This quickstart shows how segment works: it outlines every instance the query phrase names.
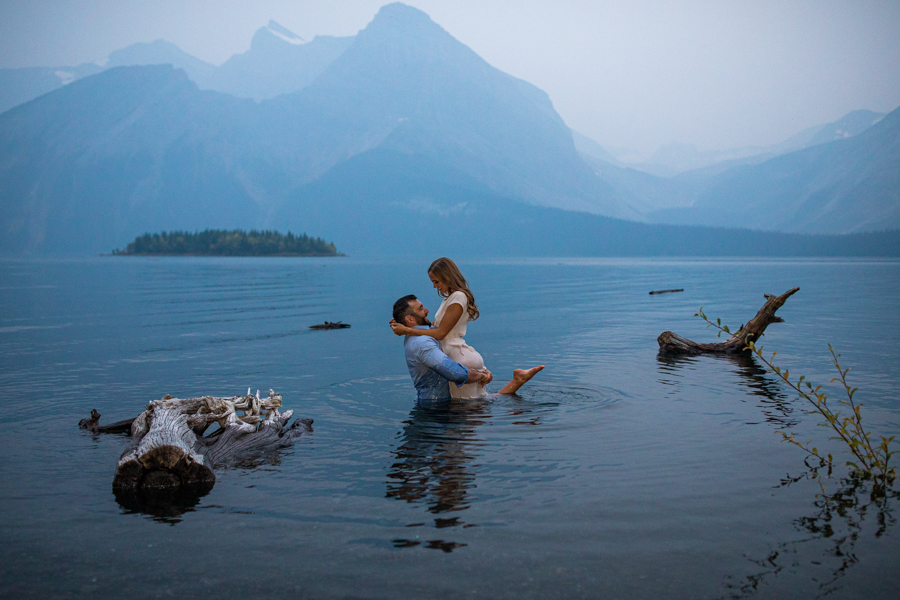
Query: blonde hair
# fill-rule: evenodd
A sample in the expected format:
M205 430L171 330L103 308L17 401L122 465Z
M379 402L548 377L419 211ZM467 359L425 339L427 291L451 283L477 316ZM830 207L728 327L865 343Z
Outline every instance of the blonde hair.
M469 290L467 281L455 263L450 259L446 257L442 257L435 260L428 269L428 273L432 274L437 279L448 286L449 290L445 293L437 292L443 297L447 297L453 291L461 291L466 295L468 302L467 311L469 315L469 320L473 321L477 319L480 314L472 292Z

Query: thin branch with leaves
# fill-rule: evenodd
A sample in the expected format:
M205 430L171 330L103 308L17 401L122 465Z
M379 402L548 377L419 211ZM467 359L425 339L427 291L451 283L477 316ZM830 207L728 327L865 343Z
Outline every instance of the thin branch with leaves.
M763 353L763 346L757 346L753 340L747 340L746 350L754 354L789 387L798 393L799 397L810 403L814 409L810 414L818 414L826 420L818 425L829 428L836 434L832 439L840 440L855 459L845 463L859 476L865 479L872 478L874 486L873 493L882 496L896 479L895 468L888 465L893 452L889 447L896 436L885 437L880 435L880 441L874 444L872 434L864 428L862 421L862 404L857 404L854 397L859 388L852 388L846 379L850 368L843 368L839 362L840 356L829 343L831 359L839 375L831 379L831 383L841 383L848 398L837 401L849 409L849 416L842 416L841 410L835 410L828 403L828 396L821 385L815 386L802 375L797 380L790 380L790 370L781 368L775 364L776 351L768 359ZM834 459L831 454L822 455L810 442L802 443L782 431L778 431L786 441L802 449L807 455L807 460L812 456L831 469ZM708 325L717 329L720 337L722 333L731 334L731 330L718 319L714 322L704 313L702 307L695 315L704 320Z

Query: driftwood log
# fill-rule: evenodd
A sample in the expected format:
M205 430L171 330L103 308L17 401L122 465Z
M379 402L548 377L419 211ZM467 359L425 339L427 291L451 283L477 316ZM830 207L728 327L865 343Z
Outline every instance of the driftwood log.
M759 339L770 324L785 322L779 317L774 314L785 302L792 295L801 289L797 286L778 296L765 294L766 301L753 319L744 325L725 342L717 343L698 343L678 335L670 331L663 332L658 338L660 352L668 354L695 354L708 353L731 354L748 352L747 346L748 342L754 342Z
M91 418L82 420L79 425L94 432L131 431L132 443L119 459L112 487L117 496L144 493L188 492L202 495L212 488L215 482L214 467L253 452L274 450L288 445L303 433L311 431L312 419L295 420L291 426L286 426L294 411L279 412L283 397L270 389L267 399L250 393L246 395L227 398L206 396L198 398L180 399L166 395L160 400L151 402L138 417L103 427L98 425L100 414L92 409ZM203 434L214 422L220 427L205 438Z

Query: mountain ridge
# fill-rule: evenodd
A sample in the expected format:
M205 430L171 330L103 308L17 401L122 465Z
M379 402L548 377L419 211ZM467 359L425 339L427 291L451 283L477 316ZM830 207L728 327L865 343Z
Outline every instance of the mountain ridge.
M856 136L827 142L773 158L755 165L744 165L722 172L699 194L689 208L664 210L649 214L653 222L710 225L739 225L756 229L796 232L843 233L900 228L900 107Z
M893 113L856 137L823 143L798 156L705 173L692 171L666 180L577 152L576 139L541 89L495 69L419 10L397 3L386 7L305 85L295 91L259 101L204 89L184 71L169 66L115 67L75 82L0 114L0 226L2 251L74 251L102 244L111 248L148 230L252 227L303 230L305 219L334 230L309 232L335 239L360 216L399 237L396 219L475 219L494 247L519 247L527 241L492 237L491 230L505 231L501 207L508 212L507 221L532 237L530 243L540 245L536 215L546 219L547 232L577 248L600 248L564 232L561 223L585 236L585 224L590 222L627 248L638 247L623 232L652 235L672 228L644 229L594 218L598 215L676 222L680 219L760 229L796 226L805 211L831 212L831 222L813 223L813 228L838 223L864 230L866 223L853 225L853 207L838 201L849 194L871 214L888 214L897 201L883 191L894 186L898 134ZM272 33L270 41L287 52L311 47L318 41L291 45ZM372 185L382 195L335 181L338 175ZM782 222L750 220L746 214L780 215ZM835 178L872 184L843 188ZM709 231L691 229L690 234L707 240ZM789 215L790 194L801 199ZM821 180L808 189L790 182L812 182ZM380 165L393 179L372 171ZM866 206L866 195L880 199ZM387 184L397 191L393 201Z

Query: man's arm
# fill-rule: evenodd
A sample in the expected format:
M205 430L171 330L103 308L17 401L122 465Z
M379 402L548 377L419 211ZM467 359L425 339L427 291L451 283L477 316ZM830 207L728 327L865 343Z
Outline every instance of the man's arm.
M435 345L425 350L422 354L422 361L429 368L433 370L446 379L458 385L466 383L481 382L489 382L492 376L489 371L485 370L484 372L472 370L454 361L441 351L439 346Z

